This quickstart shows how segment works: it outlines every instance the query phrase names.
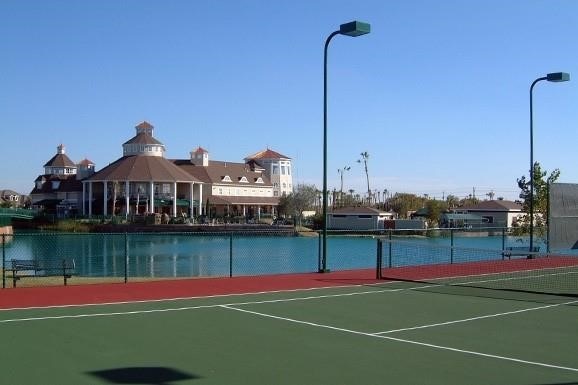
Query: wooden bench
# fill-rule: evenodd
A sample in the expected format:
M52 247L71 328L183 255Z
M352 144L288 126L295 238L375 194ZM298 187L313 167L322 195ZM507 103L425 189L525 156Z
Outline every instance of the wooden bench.
M507 247L504 252L503 255L509 259L513 257L531 257L532 253L536 253L540 251L540 247L538 246L534 246L530 252L529 247L525 246L516 246L514 247Z
M72 275L75 269L75 263L74 259L71 260L63 259L59 261L45 261L41 262L36 260L31 260L11 259L11 268L7 270L12 272L13 287L16 287L16 282L22 278L29 277L45 277L58 276L63 277L65 287L67 285L67 281Z

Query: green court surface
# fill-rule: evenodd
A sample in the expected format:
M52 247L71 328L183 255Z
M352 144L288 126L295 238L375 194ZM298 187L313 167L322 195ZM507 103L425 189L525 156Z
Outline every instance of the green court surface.
M0 339L3 345L0 372L2 383L15 385L144 384L441 384L520 384L533 385L578 384L578 298L534 293L503 293L499 290L408 282L389 283L332 288L106 305L6 310L0 311Z

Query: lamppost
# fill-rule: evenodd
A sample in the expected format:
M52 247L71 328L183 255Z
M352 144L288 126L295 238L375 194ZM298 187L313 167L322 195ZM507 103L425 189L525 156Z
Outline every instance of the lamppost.
M345 171L348 171L352 168L349 166L345 166L341 169L338 169L338 173L340 174L340 183L341 181L340 188L340 196L339 194L340 206L341 206L343 202L343 179Z
M324 48L324 107L323 105L324 113L323 149L323 208L322 212L323 218L322 247L322 259L319 268L319 273L330 272L327 268L327 56L328 46L332 38L339 34L354 37L366 34L370 32L370 24L357 21L354 21L340 25L340 29L331 33L326 40Z
M533 81L530 87L530 209L530 241L529 250L531 253L534 249L533 243L534 221L534 171L533 148L533 89L536 84L541 81L546 80L550 82L562 82L570 80L570 74L563 72L558 72L554 73L550 73ZM531 258L530 254L527 258Z

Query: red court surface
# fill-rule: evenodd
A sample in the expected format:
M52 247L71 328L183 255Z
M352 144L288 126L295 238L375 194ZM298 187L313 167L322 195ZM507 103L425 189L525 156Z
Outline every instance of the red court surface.
M367 270L345 271L326 273L289 274L279 275L214 278L177 279L147 282L138 282L74 285L72 279L68 286L55 286L8 288L0 290L0 309L13 308L76 305L154 300L265 292L273 291L303 289L311 288L374 283L379 282L375 277L375 269Z
M67 286L55 286L8 288L0 290L0 309L112 303L197 297L279 291L350 285L373 284L384 281L376 279L376 269L367 269L320 273L294 274L216 278L176 279L157 281L74 285L73 281ZM578 265L578 259L572 258L556 257L557 258L522 259L499 261L465 263L461 264L401 267L383 270L384 279L398 279L415 280L472 275L573 266Z

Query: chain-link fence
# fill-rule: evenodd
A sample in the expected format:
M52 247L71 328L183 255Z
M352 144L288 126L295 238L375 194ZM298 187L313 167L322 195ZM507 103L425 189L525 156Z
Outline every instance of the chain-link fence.
M319 268L321 238L315 232L308 236L284 236L271 232L258 232L242 234L214 233L20 233L2 236L2 287L59 284L75 284L200 277L224 277L275 274L316 272ZM509 247L521 247L523 237L513 237L505 230L492 229L492 234L475 234L463 231L438 229L418 232L388 230L376 232L331 232L328 238L327 255L327 266L331 271L375 268L377 251L375 237L401 239L409 239L431 245L471 247L477 249L505 249ZM417 256L408 257L404 264L416 263L420 259L417 251Z

